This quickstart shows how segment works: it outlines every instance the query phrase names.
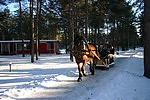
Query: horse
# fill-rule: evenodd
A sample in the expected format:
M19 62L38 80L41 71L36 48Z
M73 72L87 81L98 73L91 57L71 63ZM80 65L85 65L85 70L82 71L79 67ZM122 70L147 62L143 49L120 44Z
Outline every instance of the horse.
M82 81L82 75L86 76L88 75L86 71L85 72L85 67L88 63L90 66L90 71L92 75L94 75L95 69L95 59L96 57L99 61L100 59L101 58L97 55L96 51L97 49L95 45L91 43L87 43L86 39L84 37L80 36L79 36L75 38L74 43L74 54L75 60L77 64L78 68L79 76L77 81L79 82Z

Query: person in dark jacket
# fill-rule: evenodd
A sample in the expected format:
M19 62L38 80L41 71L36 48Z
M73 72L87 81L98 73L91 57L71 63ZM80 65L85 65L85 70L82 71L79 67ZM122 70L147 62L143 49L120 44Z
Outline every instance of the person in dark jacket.
M109 43L107 47L110 54L109 57L109 63L115 62L114 61L114 57L111 55L114 55L115 50L113 46L110 44Z
M109 52L107 46L108 45L104 45L101 51L100 52L100 56L104 65L107 67L109 67L108 64L108 58Z

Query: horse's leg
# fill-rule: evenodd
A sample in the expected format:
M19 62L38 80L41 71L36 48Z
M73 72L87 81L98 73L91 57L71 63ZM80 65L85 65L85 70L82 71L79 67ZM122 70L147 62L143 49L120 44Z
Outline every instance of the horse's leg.
M90 62L90 71L93 76L94 74L95 69L94 64L94 59L91 59Z
M83 62L82 69L81 70L84 76L87 76L88 74L85 69L86 65L87 65L87 61L86 60Z
M93 62L91 59L90 64L90 71L92 75L94 75Z
M90 71L93 76L95 73L94 74L95 70L95 61L96 59L94 57L92 60L91 58L90 65Z
M82 76L81 69L82 63L77 64L78 66L79 76L77 81L79 82L82 81Z

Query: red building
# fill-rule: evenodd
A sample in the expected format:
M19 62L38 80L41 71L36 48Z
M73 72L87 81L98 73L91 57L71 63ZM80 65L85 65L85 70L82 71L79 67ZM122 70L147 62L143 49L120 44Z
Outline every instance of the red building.
M22 54L22 45L23 43L24 45L24 49L26 54L29 54L30 52L30 40L24 40L24 43L21 41L23 40L8 40L6 41L0 41L0 54L3 55L11 55L18 54ZM40 53L49 53L54 54L59 52L59 42L61 41L55 40L40 40ZM35 47L34 51L36 51L36 41L34 44L34 49Z

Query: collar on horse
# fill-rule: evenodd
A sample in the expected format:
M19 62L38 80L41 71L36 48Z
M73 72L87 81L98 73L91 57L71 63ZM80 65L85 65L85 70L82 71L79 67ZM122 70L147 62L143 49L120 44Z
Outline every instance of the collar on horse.
M85 37L83 36L81 36L77 34L75 37L74 44L76 45L81 42L80 41L84 42L83 43L83 47L84 46L81 50L80 52L84 52L83 53L91 51L90 50L90 48L88 43ZM75 51L78 52L80 51Z
M82 55L93 56L91 55L95 56L98 60L100 60L99 56L93 51L97 51L95 50L91 50L89 46L89 44L86 39L85 37L81 36L76 35L78 36L76 37L74 42L77 43L79 42L77 41L83 41L84 43L84 47L85 45L87 49L84 48L80 51L76 51L76 55L79 55L77 56Z
M83 36L81 36L81 38L83 41L88 50L87 50L84 48L83 47L82 53L84 54L85 52L85 56L86 55L90 55L91 50L87 41L85 37ZM87 53L88 53L89 54L87 54Z
M91 53L95 56L96 56L96 57L99 61L100 59L97 54L96 54L92 52L96 50L91 50L87 41L85 37L82 37L84 42L85 42L86 48L87 46L88 51L87 50L83 50L84 52L88 52L89 53L88 55L92 54Z
M83 41L84 41L86 46L89 52L90 49L87 41L85 37L83 37Z

